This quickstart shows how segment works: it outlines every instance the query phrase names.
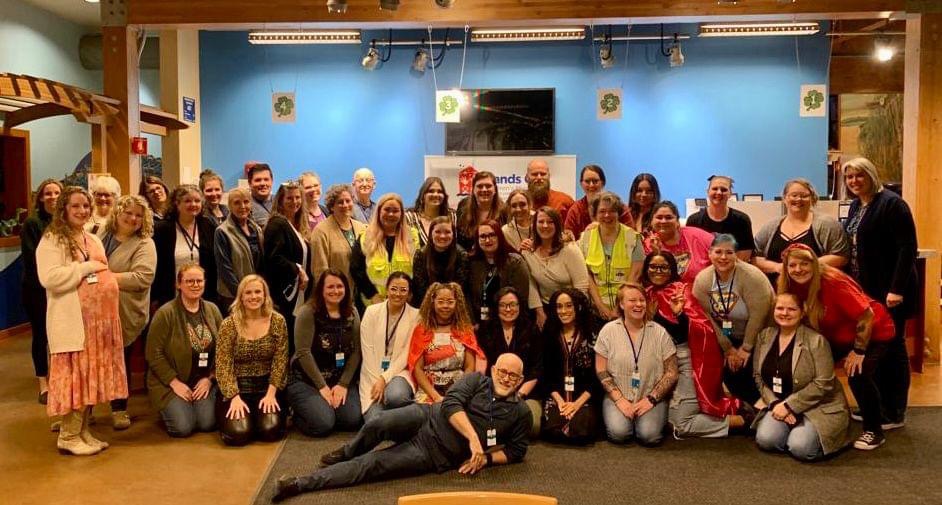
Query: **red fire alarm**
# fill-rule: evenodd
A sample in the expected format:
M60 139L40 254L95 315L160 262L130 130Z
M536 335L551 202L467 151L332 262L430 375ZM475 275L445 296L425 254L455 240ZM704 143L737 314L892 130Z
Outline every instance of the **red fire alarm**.
M132 137L131 142L131 150L133 154L143 155L147 155L147 138L141 137Z

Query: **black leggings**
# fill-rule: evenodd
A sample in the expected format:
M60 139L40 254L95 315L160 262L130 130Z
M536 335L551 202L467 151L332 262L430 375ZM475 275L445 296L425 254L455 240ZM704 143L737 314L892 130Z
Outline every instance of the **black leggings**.
M286 426L286 414L287 405L281 392L276 395L281 412L266 414L259 409L259 402L264 397L264 393L240 393L240 398L245 402L249 409L249 414L241 419L230 419L226 416L232 400L222 400L222 394L218 397L216 417L219 423L219 429L222 440L228 446L243 446L254 440L269 442L277 441L284 437Z
M45 289L35 290L24 286L22 300L31 326L32 340L31 353L36 377L48 377L49 368L48 353L48 341L46 323L47 301Z

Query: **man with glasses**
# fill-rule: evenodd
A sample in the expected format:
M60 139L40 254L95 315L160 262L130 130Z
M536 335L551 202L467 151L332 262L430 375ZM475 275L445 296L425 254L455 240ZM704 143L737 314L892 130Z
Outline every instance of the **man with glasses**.
M713 175L708 178L707 201L707 207L700 210L687 218L686 225L699 228L715 234L730 234L735 238L738 245L737 256L744 261L750 261L755 245L751 220L748 215L741 211L729 207L728 203L732 193L733 181L731 177L723 175Z
M274 503L305 492L353 485L363 482L434 472L440 473L455 468L462 474L474 474L486 466L520 462L525 456L532 419L529 409L516 393L523 379L523 362L516 355L508 353L500 356L492 367L491 378L478 373L466 374L448 390L442 402L431 405L412 404L406 407L381 412L366 423L352 440L342 447L323 456L320 460L325 467L308 475L298 477L282 476L278 481ZM371 450L387 439L398 444L379 451Z
M360 168L354 172L352 184L355 192L354 199L353 218L368 225L377 204L370 198L375 188L375 178L373 172L368 168Z

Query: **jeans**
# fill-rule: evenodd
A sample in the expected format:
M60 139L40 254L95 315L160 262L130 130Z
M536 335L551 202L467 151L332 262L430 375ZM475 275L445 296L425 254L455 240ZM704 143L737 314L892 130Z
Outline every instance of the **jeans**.
M848 378L848 382L860 409L863 420L863 430L882 434L881 425L883 421L881 394L876 377L876 372L891 344L890 342L876 342L870 341L862 365L862 371Z
M759 448L766 451L781 452L787 452L797 459L804 461L812 461L823 457L824 451L818 433L814 427L807 419L803 419L793 427L772 417L771 413L766 413L758 423L755 439Z
M429 446L430 438L417 436L429 418L430 406L413 404L403 408L381 411L363 426L354 438L343 447L346 457L353 458L298 478L299 487L305 491L354 485L361 482L428 473L437 470L429 453L437 448ZM397 442L394 446L378 451L371 450L386 440Z
M663 438L663 431L667 421L668 407L667 402L660 402L640 417L633 419L628 419L608 397L603 400L602 413L607 436L610 441L616 443L626 443L634 437L639 444L648 446L655 445L661 442Z
M904 420L908 402L908 395L910 384L910 363L905 341L905 329L906 317L901 312L899 307L888 309L896 326L896 336L889 344L885 354L876 371L876 380L881 396L883 420L889 422L896 422Z
M689 346L685 343L676 345L679 372L678 381L674 389L669 409L669 420L674 427L675 433L679 436L714 438L726 437L729 433L729 423L727 417L716 417L701 413L697 397L690 357Z
M391 379L384 389L384 402L373 402L369 408L363 414L364 421L367 421L382 411L401 408L413 404L413 391L411 386L405 378L397 376Z
M215 430L216 422L215 403L219 393L218 388L214 385L205 399L194 402L187 402L174 394L166 407L160 411L160 415L165 425L167 433L172 437L187 437L196 432L207 432Z
M286 387L285 392L288 403L292 408L294 413L294 423L306 436L317 437L327 436L336 429L347 431L355 430L361 425L363 420L357 384L351 384L348 389L344 404L334 410L315 387L300 379L293 378Z

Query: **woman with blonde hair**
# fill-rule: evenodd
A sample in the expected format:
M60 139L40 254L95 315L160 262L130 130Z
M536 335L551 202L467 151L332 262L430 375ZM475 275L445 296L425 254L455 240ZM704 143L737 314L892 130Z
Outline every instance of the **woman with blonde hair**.
M36 254L38 278L46 290L48 299L47 328L51 358L47 411L50 416L63 416L57 444L60 452L77 455L93 455L108 447L107 443L94 438L88 427L91 406L128 396L119 308L119 288L116 276L109 271L104 248L99 238L83 229L91 213L91 196L83 188L72 186L64 189L58 200L53 218L38 246Z
M124 346L125 364L129 365L132 346L147 324L149 316L150 292L155 275L156 249L151 237L153 233L153 220L151 211L144 198L137 195L126 195L119 198L104 230L102 239L110 270L115 274L119 288L119 306ZM126 398L111 401L113 427L118 430L127 429L130 425ZM126 366L128 383L130 383L130 366Z
M812 211L818 200L818 194L811 182L803 178L796 178L785 182L782 195L786 208L785 216L771 220L760 229L755 238L756 254L753 263L769 276L770 281L774 284L783 270L783 264L779 261L784 250L792 244L799 243L808 246L823 263L841 269L847 264L850 253L850 246L845 233L839 222L835 218Z
M440 403L449 387L465 374L475 370L476 359L484 365L485 356L477 342L461 286L455 282L443 283L436 282L430 286L419 310L418 322L412 334L407 364L417 385L416 403Z
M792 293L804 304L806 321L811 328L821 333L829 341L835 362L843 359L849 385L860 407L863 420L863 432L854 444L855 449L873 450L885 443L884 430L899 426L884 426L881 409L881 394L876 375L895 333L894 323L885 307L867 295L851 277L837 269L821 262L808 245L792 244L783 253L784 274L778 278L778 293Z
M283 438L285 427L285 413L282 409L282 392L286 384L288 356L288 333L283 316L273 310L273 305L268 286L260 275L250 274L241 281L229 316L221 323L216 348L216 376L221 394L216 411L220 426L220 435L225 445L242 446L254 439L265 441L275 441Z
M89 190L92 195L94 202L92 214L88 222L85 226L86 230L101 237L104 232L105 227L113 212L116 200L121 196L121 188L119 182L113 177L106 175L101 175L93 178Z
M407 225L404 219L402 199L398 194L388 193L379 198L369 224L357 241L352 250L351 269L352 279L360 296L357 302L359 307L379 303L386 299L386 281L391 273L401 271L411 276L413 272L413 256L418 247L418 237L413 228Z
M320 202L322 191L322 185L320 177L316 172L303 172L298 178L297 182L302 186L306 203L308 224L311 231L327 218L330 213L328 209Z

